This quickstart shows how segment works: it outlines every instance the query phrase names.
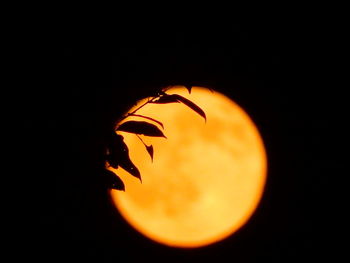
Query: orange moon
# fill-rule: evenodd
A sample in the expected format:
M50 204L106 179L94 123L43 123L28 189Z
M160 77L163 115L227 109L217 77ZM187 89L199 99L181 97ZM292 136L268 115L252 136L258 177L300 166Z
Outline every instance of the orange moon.
M256 126L246 112L237 104L223 94L194 86L190 95L184 87L178 86L166 91L170 94L178 94L187 98L203 109L207 116L207 121L183 104L179 103L163 104L148 104L137 112L160 121L164 124L164 133L167 138L149 137L142 137L147 144L152 144L154 148L154 158L153 163L144 146L134 134L120 132L129 148L130 158L139 169L142 177L142 183L121 168L111 170L120 176L125 184L125 192L111 189L111 197L119 212L132 227L148 238L161 244L173 247L190 248L205 246L218 242L230 236L246 223L254 212L262 196L267 176L267 157L262 139ZM140 120L140 118L132 117L131 119Z

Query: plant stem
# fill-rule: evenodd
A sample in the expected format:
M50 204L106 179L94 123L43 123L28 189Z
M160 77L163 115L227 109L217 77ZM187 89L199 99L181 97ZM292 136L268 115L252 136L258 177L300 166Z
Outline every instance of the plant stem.
M152 99L148 100L144 103L131 112L126 114L127 115L122 116L122 117L119 121L119 122L123 120L131 115L135 115L135 113L149 103L153 102L155 99L159 97L160 96L154 96L156 97L152 97Z
M161 92L157 95L159 96L154 96L150 99L148 100L144 103L131 112L126 114L126 115L123 116L116 122L119 123L125 119L126 118L133 115L134 116L138 116L135 113L149 103L151 103L156 99L160 97L160 96L164 94L164 92ZM162 124L159 121L158 123L164 128ZM141 116L140 114L139 116Z
M143 145L147 147L147 145L146 144L138 134L135 135L139 138L138 139L143 143Z

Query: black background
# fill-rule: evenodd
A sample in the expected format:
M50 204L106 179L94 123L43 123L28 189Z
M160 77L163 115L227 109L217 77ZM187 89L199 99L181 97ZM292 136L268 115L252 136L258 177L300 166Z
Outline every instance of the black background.
M101 27L94 26L65 28L60 33L55 48L50 50L46 59L53 65L49 70L47 87L35 95L45 98L35 110L40 118L40 130L36 135L35 145L39 153L38 160L42 165L43 176L38 176L38 199L40 204L38 214L35 218L39 225L35 232L39 241L34 253L46 262L58 261L69 262L119 262L123 261L184 262L199 262L205 260L219 262L282 262L300 260L316 260L332 254L328 213L330 206L328 186L332 171L329 165L332 158L325 154L331 144L325 135L330 128L330 105L335 91L326 84L326 76L321 69L326 55L318 55L318 35L304 24L251 21L215 27L209 25L169 28L155 32L146 27L129 28L118 27L110 32L103 31ZM145 97L165 86L175 84L196 85L210 87L232 98L248 112L257 125L265 142L268 156L268 181L261 204L248 223L233 236L217 244L199 249L185 250L170 248L152 242L141 236L126 224L110 202L103 181L99 175L103 162L103 147L105 137L117 117L138 99ZM29 118L28 125L35 123Z

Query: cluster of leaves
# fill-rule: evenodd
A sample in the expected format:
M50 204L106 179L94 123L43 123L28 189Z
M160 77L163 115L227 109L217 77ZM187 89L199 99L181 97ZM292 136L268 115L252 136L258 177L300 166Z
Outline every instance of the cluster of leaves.
M121 123L111 133L107 141L106 158L106 164L105 174L107 181L108 187L113 189L125 191L125 185L118 175L108 169L108 167L116 168L121 167L133 176L137 178L142 182L141 176L140 172L130 159L128 146L126 144L122 135L121 135L116 132L125 132L134 134L140 139L153 162L153 146L145 143L140 136L141 135L152 137L166 137L160 128L164 129L164 125L159 121L147 116L136 114L137 111L148 104L158 104L181 103L187 106L206 120L205 112L198 106L196 104L182 96L175 94L167 94L166 90L160 92L155 96L151 98L132 112L128 113L121 118L118 123ZM142 118L151 122L130 120L123 122L126 119L132 116ZM190 94L191 92L191 87L186 87Z

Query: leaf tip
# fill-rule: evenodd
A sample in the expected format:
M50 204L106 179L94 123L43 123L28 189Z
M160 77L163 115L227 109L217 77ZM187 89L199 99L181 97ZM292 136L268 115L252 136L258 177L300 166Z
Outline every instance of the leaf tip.
M153 153L154 155L153 146L151 145L149 146L145 145L147 151L151 158L152 163L153 161Z
M185 85L185 87L188 91L190 95L191 93L192 86L188 85Z
M115 189L116 190L125 192L125 185L124 184L122 185L118 185L120 186L114 185L112 185L112 189Z

